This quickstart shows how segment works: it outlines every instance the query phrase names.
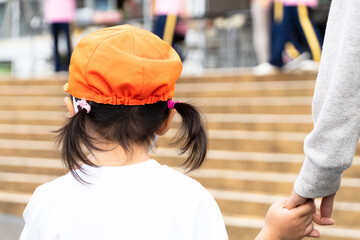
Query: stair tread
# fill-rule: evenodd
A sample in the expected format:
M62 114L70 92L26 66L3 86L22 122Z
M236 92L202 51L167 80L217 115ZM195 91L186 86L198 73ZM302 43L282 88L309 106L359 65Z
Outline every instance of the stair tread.
M206 122L226 122L241 123L245 122L250 123L290 123L309 124L313 124L313 120L310 114L254 114L232 113L206 113ZM25 120L57 120L66 119L66 113L63 111L32 111L34 110L18 112L7 110L0 110L0 120L24 119ZM175 116L174 119L175 122L179 122L181 118L179 116Z
M259 162L282 163L302 163L304 159L305 155L303 154L274 153L252 152L231 151L219 150L209 150L207 154L207 159L211 160L236 161L250 161ZM0 164L4 165L7 164L15 165L28 164L33 166L44 167L49 167L54 166L54 162L58 162L59 159L39 158L26 157L6 156L0 156ZM185 158L178 155L178 151L173 148L165 148L157 148L151 154L154 158L159 157L174 157ZM360 156L355 156L353 162L353 166L360 166Z
M201 170L194 171L187 174L188 175L195 178L210 179L228 179L242 181L268 182L273 183L286 183L293 184L296 179L297 174L284 173L279 173L248 171L225 170L221 169L199 169ZM23 173L16 173L0 172L0 181L17 182L26 182L37 183L41 184L51 180L59 176L47 175L43 175ZM344 177L341 184L343 187L360 188L360 179L356 178ZM173 168L181 172L186 172L181 168L175 167Z
M0 156L0 166L17 166L30 167L51 168L64 168L62 164L60 159L50 159L46 158L44 159L40 158L36 158L16 157L10 157Z
M281 90L304 89L314 89L315 85L315 80L296 80L294 81L279 81L257 82L212 82L206 82L184 83L180 83L176 85L176 93L200 92L204 91L208 92L209 91L219 91L223 92L228 91L254 91L265 90L269 91L274 90Z
M207 130L209 134L209 138L220 139L241 139L264 140L272 140L299 141L303 141L307 134L307 133L292 132L270 131L257 131L235 130L228 130L212 129ZM60 126L44 125L20 125L4 124L0 124L0 133L7 134L55 134L52 132L60 128ZM171 137L175 135L178 130L173 128L164 136L169 136Z
M265 182L294 183L298 175L299 174L281 173L261 172L251 171L253 172L247 171L226 170L220 169L201 169L195 172L190 172L188 175L190 176L204 178L228 179L256 181ZM342 186L352 187L356 188L360 188L360 178L354 178L344 177L342 180ZM177 170L181 171L180 169Z
M39 185L53 180L59 176L49 175L43 175L24 173L14 173L4 172L0 172L0 181L7 182L17 182L22 183L22 182L34 184L39 184Z
M29 201L32 195L31 193L17 192L0 190L0 202L7 202L16 203L27 204Z
M261 96L257 96L255 97L207 97L185 98L180 98L184 102L189 102L193 103L198 106L263 106L310 106L312 102L312 96L287 96L275 97L269 96L265 97ZM64 97L46 96L0 96L0 106L32 106L30 105L39 106L64 106Z

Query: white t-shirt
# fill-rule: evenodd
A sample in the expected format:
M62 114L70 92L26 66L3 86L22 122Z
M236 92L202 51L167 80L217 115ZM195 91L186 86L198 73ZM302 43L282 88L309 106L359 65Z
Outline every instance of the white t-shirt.
M196 181L166 166L161 165L153 159L148 161L130 166L93 168L89 166L83 166L88 175L78 172L82 179L92 184L85 185L77 181L70 173L38 187L34 193L24 212L25 226L19 240L110 240L114 239L119 240L224 240L228 238L222 216L218 206L214 199L207 190Z

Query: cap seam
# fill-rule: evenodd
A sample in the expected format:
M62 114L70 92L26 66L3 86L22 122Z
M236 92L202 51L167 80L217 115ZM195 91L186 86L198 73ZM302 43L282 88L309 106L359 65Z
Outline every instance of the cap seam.
M142 62L142 79L143 83L140 96L142 96L144 92L145 86L145 72L144 74L145 71L144 62L143 58L141 62Z
M144 69L145 71L144 64L144 60L140 58L142 63L142 88L140 92L140 95L138 96L142 96L144 92L145 86L144 86L145 84L144 77L145 79L144 74ZM136 56L137 56L135 52L135 40L134 31L131 31L133 39L133 55Z
M92 53L86 66L85 73L85 80L88 86L90 87L87 76L88 74L88 67L95 53L99 47L104 41L109 39L118 35L120 33L114 33L113 35L109 36L106 38L105 38L100 42L98 44Z
M149 42L148 40L145 36L145 39L140 33L139 35L144 39L155 48L156 48L163 58L164 59L166 59L166 56L162 54L161 48L160 50L157 45L153 44L150 40Z

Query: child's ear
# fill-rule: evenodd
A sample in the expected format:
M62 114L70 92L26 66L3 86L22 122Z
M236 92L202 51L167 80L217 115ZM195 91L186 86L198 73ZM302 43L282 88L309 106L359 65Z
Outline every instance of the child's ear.
M173 118L176 112L176 110L174 109L170 109L169 112L168 118L166 119L165 120L160 127L155 133L160 136L164 135L170 128Z
M72 101L70 97L65 97L64 100L66 106L69 112L71 117L73 117L75 114L75 112Z

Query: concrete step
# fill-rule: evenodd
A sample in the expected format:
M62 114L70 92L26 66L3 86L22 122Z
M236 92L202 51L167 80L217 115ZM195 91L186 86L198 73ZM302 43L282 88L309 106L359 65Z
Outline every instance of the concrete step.
M4 156L0 156L0 168L3 172L12 173L24 173L44 175L53 175L58 176L63 175L69 171L63 166L61 159L37 158L24 157Z
M271 172L241 171L205 168L200 170L189 173L189 175L197 180L207 188L231 191L257 192L261 192L265 194L288 194L292 191L293 184L298 174ZM0 172L0 189L10 191L17 191L32 192L39 185L53 179L59 175L52 175L4 172ZM360 197L360 179L356 178L344 177L342 181L342 187L337 197L338 201L351 202L356 202ZM179 171L183 171L183 169L178 169Z
M315 84L315 81L305 80L307 81L284 81L254 82L239 82L241 81L233 82L210 82L184 83L180 83L176 85L176 97L194 97L196 98L206 94L206 96L211 97L235 97L272 96L312 96Z
M225 97L252 97L261 96L265 97L288 96L312 96L315 83L315 81L305 80L301 81L279 81L257 82L242 82L238 81L232 82L209 82L187 83L178 83L176 86L176 93L175 97ZM25 97L30 96L36 96L59 97L67 95L62 89L62 87L65 82L58 82L58 84L54 84L54 82L43 82L40 84L31 84L27 81L23 81L21 85L16 81L16 85L10 83L7 85L0 84L0 96L8 97L15 96L21 96Z
M62 82L58 84L54 84L53 82L47 82L37 85L33 84L29 84L29 82L25 81L20 86L18 82L17 85L12 84L6 85L2 85L0 82L0 96L5 97L20 96L24 97L33 96L38 97L36 96L59 97L66 95L66 93L64 92L62 87L64 83Z
M232 191L261 192L268 194L283 194L285 195L291 193L295 179L296 181L297 174L265 172L224 170L214 169L203 169L198 171L189 173L189 175L197 180L207 188L213 188ZM358 201L355 199L360 199L360 178L343 178L341 190L337 196L338 200L348 202Z
M285 114L281 115L273 114L231 114L209 113L205 115L205 119L208 129L240 130L255 131L253 130L266 131L300 132L309 133L313 127L312 119L310 115L301 115ZM17 111L2 111L0 110L0 128L8 128L6 127L1 127L1 125L12 125L10 128L17 128L13 125L18 125L44 126L49 125L54 126L53 130L58 129L66 120L66 116L68 116L65 112L51 111L22 111L20 115ZM181 120L180 115L175 115L173 127L178 127Z
M311 114L311 105L312 97L259 97L247 98L243 97L225 98L212 98L204 97L196 99L188 98L180 98L184 102L192 103L200 108L205 113L234 113L263 114ZM63 103L63 97L34 97L36 96L18 97L10 96L12 97L0 97L0 110L5 111L27 111L31 110L38 111L58 111L65 112L65 107Z
M210 138L209 141L209 149L218 150L248 152L257 152L266 153L275 151L279 153L302 153L303 149L303 144L300 139L301 135L297 136L299 139L286 139L287 135L283 135L283 139L280 138L275 140L268 139L268 135L264 134L263 136L254 136L247 140L246 135L252 133L238 131L236 134L232 135L235 139L226 138L214 133L210 130L209 133ZM31 151L57 151L56 145L54 141L51 141L52 136L48 135L33 136L37 140L23 140L26 136L14 134L10 135L4 134L5 135L0 135L7 138L0 138L0 144L1 152L5 153L7 151L14 151L16 157L16 151L24 151L22 150ZM160 138L157 145L160 147L169 147L172 137L169 136ZM227 132L223 131L221 133L225 134Z
M182 76L177 83L186 83L209 82L257 82L280 81L286 81L293 80L291 81L302 80L312 80L316 79L317 74L313 73L304 73L298 74L294 73L286 74L282 73L278 74L262 76L256 76L250 71L235 71L227 72L215 70L216 71L208 71L199 75L190 75Z
M294 132L299 132L308 133L313 129L313 124L307 123L300 124L296 123L292 123L258 122L253 123L249 122L238 123L232 122L212 122L206 121L205 126L206 124L207 129L212 129L235 130L240 130L257 131L255 130L264 131L271 131ZM10 118L6 119L0 119L0 125L28 125L33 126L40 125L47 125L60 126L64 123L64 119L53 120L35 119L13 119ZM180 124L180 119L175 117L172 127L175 128L179 128ZM209 116L209 114L206 115Z
M4 191L0 190L0 212L3 213L16 215L21 216L26 205L30 199L32 194L33 193L14 192L8 191Z
M212 150L227 150L233 154L237 155L242 152L259 152L259 154L267 154L276 148L279 153L285 153L302 154L303 140L307 134L302 133L267 131L262 132L258 131L209 130L210 144ZM0 124L0 148L3 155L6 152L15 152L13 156L26 156L30 157L34 152L43 150L48 153L56 150L54 142L54 134L50 132L60 126L42 125L22 125ZM222 166L222 168L228 167L240 169L240 168L249 169L255 168L276 169L281 169L294 172L298 171L301 161L296 164L292 163L286 163L282 166L267 167L267 165L258 165L250 161L247 163L237 162L233 165L227 165L226 161L212 161L213 166ZM159 142L159 146L163 147L167 146L170 139L175 134L176 130L172 129L164 138L160 138ZM351 170L351 173L358 178L359 174L354 174L357 167L354 166ZM224 159L231 158L228 153ZM26 151L30 155L24 155ZM8 157L12 154L6 154ZM292 169L288 167L293 166Z
M207 159L202 168L207 169L228 169L241 171L258 172L273 172L298 174L304 159L304 154L265 153L252 152L226 151L222 150L208 150ZM0 163L1 169L8 169L8 172L18 172L44 174L47 172L50 174L59 175L64 173L60 158L55 158L51 159L47 158L34 158L30 156L26 157L16 156L0 156ZM156 148L152 153L152 157L164 164L173 167L178 167L185 161L185 156L179 156L177 149L167 148ZM356 156L353 161L353 164L351 168L344 172L344 176L350 178L360 178L360 157Z
M306 133L297 132L261 131L222 130L208 129L210 149L221 150L251 152L270 152L276 150L276 152L285 153L302 153L303 141L306 136ZM52 142L56 134L50 132L58 128L58 126L44 125L46 126L36 125L22 125L0 124L0 147L4 149L14 149L18 145L21 149L44 150L52 150L54 143ZM167 146L173 136L175 136L176 130L172 128L165 136L159 139L158 145L162 147ZM34 144L29 140L35 140ZM32 148L23 145L25 143ZM27 140L27 142L23 142L23 140Z
M207 158L202 168L205 169L217 169L226 170L226 169L238 171L261 172L286 173L297 174L299 173L304 158L303 154L268 153L252 152L228 151L220 150L208 150ZM185 156L179 156L176 149L166 148L158 148L153 152L153 157L163 164L173 167L178 167L185 161ZM353 178L360 178L360 156L355 156L352 167L344 172L344 177Z
M67 113L64 111L24 111L18 112L20 111L4 110L0 110L0 120L9 122L9 121L14 123L28 121L43 121L56 122L60 122L64 123L66 119ZM45 124L48 125L50 124Z

